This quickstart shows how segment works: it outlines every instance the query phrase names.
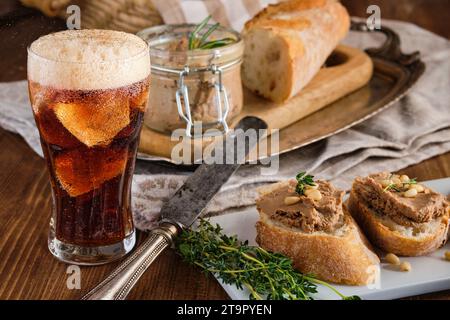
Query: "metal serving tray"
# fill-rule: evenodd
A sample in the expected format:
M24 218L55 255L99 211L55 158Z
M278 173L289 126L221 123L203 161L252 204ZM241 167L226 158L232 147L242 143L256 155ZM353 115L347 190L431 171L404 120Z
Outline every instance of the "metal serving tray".
M269 150L271 156L288 152L305 146L336 134L368 119L391 106L403 97L416 82L425 70L425 64L421 61L419 51L408 54L402 53L400 47L400 38L394 31L384 26L379 30L369 31L365 23L351 21L351 30L363 32L382 32L386 37L386 42L379 48L372 48L364 50L372 59L374 66L373 76L368 84L318 111L281 130L279 134L279 149L273 152ZM158 157L147 154L139 153L138 158L142 160L171 162L171 158ZM333 63L331 56L329 63Z

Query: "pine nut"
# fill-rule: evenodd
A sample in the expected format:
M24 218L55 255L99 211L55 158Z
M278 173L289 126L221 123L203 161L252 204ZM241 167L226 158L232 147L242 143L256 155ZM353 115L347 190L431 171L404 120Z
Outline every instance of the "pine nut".
M381 180L380 183L384 189L385 188L388 187L391 183L392 185L392 181L390 180Z
M409 198L414 198L418 193L416 189L410 189L408 190L403 193L404 197Z
M385 261L390 264L395 265L400 265L400 260L396 255L392 253L388 253L385 257Z
M412 268L410 263L406 261L402 261L404 262L401 262L400 266L400 270L404 272L407 272L411 271Z
M413 185L409 185L409 189L414 189L419 193L424 192L425 190L423 186L419 184L411 184Z
M312 186L310 185L306 185L306 189L318 189L319 185L318 187L318 184L316 184Z
M409 181L411 179L406 175L401 175L400 178L401 182L405 183Z
M321 200L322 196L319 190L314 189L310 189L305 191L305 195L309 198L314 201L318 201Z
M444 255L446 260L449 261L450 261L450 251L446 251Z
M399 179L401 178L394 177L393 179L392 177L392 182L397 186L403 186L403 184L401 180Z
M289 196L284 199L285 206L286 205L292 205L298 203L300 201L300 197L294 196Z

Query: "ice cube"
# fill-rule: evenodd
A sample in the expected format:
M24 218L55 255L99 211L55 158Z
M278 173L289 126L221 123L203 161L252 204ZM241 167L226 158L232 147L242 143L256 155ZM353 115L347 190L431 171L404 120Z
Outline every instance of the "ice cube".
M45 107L41 107L39 112L36 115L36 120L42 139L46 142L50 144L56 145L63 148L74 148L82 145L82 143L67 130L64 127L61 122L57 119L55 114L51 108Z
M122 99L113 97L109 100L105 101L101 100L97 104L89 103L57 103L52 107L57 117L67 130L86 146L90 147L98 145L108 145L121 130L129 124L129 103L127 98Z
M62 153L55 158L55 173L61 185L64 189L72 198L86 193L101 186L105 182L123 173L126 166L128 152L127 148L118 149L106 148L97 148L93 149L81 148Z

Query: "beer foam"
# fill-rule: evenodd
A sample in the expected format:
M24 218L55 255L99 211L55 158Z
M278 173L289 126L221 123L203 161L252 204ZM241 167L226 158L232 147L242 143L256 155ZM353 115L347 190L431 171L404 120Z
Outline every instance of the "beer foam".
M148 47L145 41L135 35L123 32L108 30L67 30L44 36L33 42L29 49L28 60L28 79L42 85L54 87L58 89L81 90L110 89L121 87L143 80L150 74L150 60Z

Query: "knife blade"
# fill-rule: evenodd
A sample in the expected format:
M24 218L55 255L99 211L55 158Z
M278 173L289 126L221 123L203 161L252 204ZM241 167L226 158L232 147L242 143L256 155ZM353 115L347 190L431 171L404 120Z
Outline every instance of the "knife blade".
M166 203L161 207L161 219L159 227L151 231L149 237L104 280L82 298L84 300L95 300L99 299L110 300L124 300L142 275L162 251L173 244L174 240L182 229L190 227L204 211L209 202L245 160L245 158L258 142L266 134L267 124L262 120L255 117L245 117L238 124L232 134L227 135L224 140L215 146L214 156L218 155L218 159L223 161L219 163L213 163L207 158L206 163L199 166L195 171Z
M222 144L215 147L216 152L222 155L221 159L221 163L205 164L201 165L197 169L185 182L177 191L171 199L163 204L161 211L162 221L165 221L178 224L181 227L189 227L203 212L209 202L220 189L245 160L246 155L253 149L259 140L265 134L260 131L268 128L266 123L260 119L255 117L246 117L241 120L232 135L228 136ZM249 138L249 132L254 134L254 139ZM227 151L232 151L231 157Z

